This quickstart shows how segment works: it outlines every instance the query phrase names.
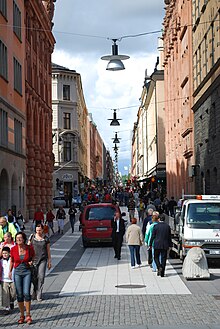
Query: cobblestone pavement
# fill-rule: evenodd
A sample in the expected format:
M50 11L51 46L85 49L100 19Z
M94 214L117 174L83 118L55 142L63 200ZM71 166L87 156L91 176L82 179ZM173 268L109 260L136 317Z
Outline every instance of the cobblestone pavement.
M219 329L220 321L220 301L209 295L170 295L148 296L144 295L134 296L80 296L60 297L51 295L46 296L47 299L40 303L33 302L32 307L32 315L34 320L33 327L48 328L88 327L129 326L141 326L166 325L168 329L173 325L176 329L180 325L187 325L191 328L196 325L204 326L204 328L215 328L209 325L215 325ZM1 318L2 328L16 328L15 322L18 318L18 310L12 315Z
M204 282L206 289L203 289L203 281L199 281L195 290L191 289L189 294L159 294L115 295L111 294L105 295L96 295L91 291L77 291L62 295L62 290L69 278L74 281L73 271L79 265L83 258L84 250L81 245L80 235L77 228L75 233L71 235L69 230L69 224L66 224L65 230L66 234L62 236L55 235L51 238L53 254L53 269L48 272L45 283L44 292L44 300L40 302L33 301L31 308L33 321L32 328L52 328L56 329L67 328L82 328L89 327L92 329L104 327L115 329L133 328L140 329L215 329L220 328L220 295L219 290L212 285L211 293L208 289L207 282ZM0 311L0 327L3 329L18 328L17 321L19 317L18 307L16 307L13 313L8 316L4 316ZM217 278L218 280L219 270L213 281ZM27 327L27 325L18 325L22 328ZM165 281L160 281L161 285L165 284ZM194 286L192 282L187 288ZM100 276L101 281L106 279ZM168 280L165 278L160 278L160 280Z

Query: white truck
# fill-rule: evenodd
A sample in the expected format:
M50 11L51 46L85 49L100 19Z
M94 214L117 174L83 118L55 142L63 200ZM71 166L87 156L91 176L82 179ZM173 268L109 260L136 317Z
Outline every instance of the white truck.
M168 218L172 233L172 240L173 244L171 254L175 253L177 255L183 260L190 248L195 247L201 247L205 252L207 259L220 259L220 195L201 195L197 196L183 196L183 200L181 209L176 208L175 218L171 217Z

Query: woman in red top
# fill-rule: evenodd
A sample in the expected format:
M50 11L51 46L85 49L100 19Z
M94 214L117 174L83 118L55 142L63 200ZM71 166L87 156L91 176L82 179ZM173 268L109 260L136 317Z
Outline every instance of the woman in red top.
M33 247L26 244L27 240L26 234L23 232L17 232L15 239L16 245L11 249L10 270L9 274L9 278L12 278L12 270L14 267L14 283L15 283L17 299L20 312L20 318L18 322L20 324L24 323L25 318L24 313L24 309L26 307L26 323L31 325L32 321L30 314L31 298L30 289L31 291L31 271L30 266L35 255ZM25 307L24 306L24 300L25 302Z

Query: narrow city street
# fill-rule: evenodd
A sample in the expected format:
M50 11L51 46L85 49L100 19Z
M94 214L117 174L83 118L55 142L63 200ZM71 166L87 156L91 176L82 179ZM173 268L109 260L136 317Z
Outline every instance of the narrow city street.
M132 326L140 328L167 328L190 329L219 328L220 322L220 267L215 265L210 268L211 280L196 280L186 281L181 274L181 264L179 260L169 259L166 270L166 276L162 278L153 273L146 260L146 247L141 247L141 256L142 264L140 268L131 269L129 251L125 243L123 244L121 261L114 259L114 253L111 246L96 246L84 249L82 245L78 221L75 225L75 231L72 235L68 221L65 226L64 235L55 234L51 239L51 247L53 268L47 273L44 291L44 298L42 302L33 301L32 306L33 328L48 328L99 327L128 328ZM19 315L17 306L12 315L6 316L1 315L1 328L16 328Z

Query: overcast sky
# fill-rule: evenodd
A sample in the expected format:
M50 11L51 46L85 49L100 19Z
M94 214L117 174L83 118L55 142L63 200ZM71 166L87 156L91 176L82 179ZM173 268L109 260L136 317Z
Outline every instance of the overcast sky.
M136 120L144 80L145 68L150 75L153 71L158 54L157 49L158 38L162 33L150 33L149 32L161 31L164 13L164 0L57 0L55 4L54 26L53 31L56 41L52 60L55 63L76 71L81 74L84 95L88 111L92 113L95 122L106 146L114 157L112 138L117 130L120 140L118 162L121 173L127 173L124 167L129 167L131 160L131 140L133 125ZM149 33L143 36L123 38L118 44L120 54L129 55L130 59L124 61L125 70L116 72L106 71L107 61L100 60L100 56L111 54L112 43L111 39L140 34ZM122 119L119 127L111 127L108 118L113 118L113 108L118 108L117 117Z

